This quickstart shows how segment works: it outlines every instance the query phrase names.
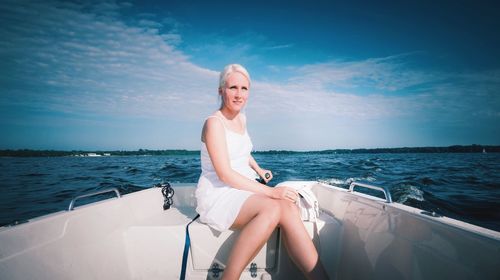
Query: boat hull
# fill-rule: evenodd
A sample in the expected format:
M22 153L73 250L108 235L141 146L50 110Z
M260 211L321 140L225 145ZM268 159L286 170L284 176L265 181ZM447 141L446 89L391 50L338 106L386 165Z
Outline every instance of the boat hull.
M0 279L179 279L185 238L185 226L195 215L194 184L176 184L173 208L163 211L163 197L158 187L79 207L72 211L65 211L42 217L14 227L0 228ZM318 223L304 222L305 226L318 249L322 260L331 278L340 279L500 279L500 233L443 217L432 217L422 214L421 210L314 182L294 182L311 188L318 198L322 213ZM223 269L233 242L238 235L237 231L218 232L197 221L190 228L192 243L187 266L187 279L219 279L222 272L214 268L214 264ZM277 229L243 274L242 279L302 279L302 275L289 258L283 245L281 231Z

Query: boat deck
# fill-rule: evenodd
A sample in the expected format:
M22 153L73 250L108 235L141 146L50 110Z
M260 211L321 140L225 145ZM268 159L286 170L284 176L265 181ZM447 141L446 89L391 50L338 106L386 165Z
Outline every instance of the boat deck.
M175 185L174 205L171 209L163 211L163 197L159 188L153 188L123 196L119 199L111 199L78 207L73 211L65 211L38 218L17 226L0 228L0 279L179 279L185 238L185 226L195 215L194 185ZM432 217L421 214L421 210L317 183L301 182L310 186L318 198L322 211L318 224L305 222L306 227L330 276L339 279L500 279L500 233L488 230L443 217ZM187 279L219 279L237 231L218 232L196 221L190 226L191 248L187 268ZM288 257L278 228L243 274L241 279L303 279L302 275Z

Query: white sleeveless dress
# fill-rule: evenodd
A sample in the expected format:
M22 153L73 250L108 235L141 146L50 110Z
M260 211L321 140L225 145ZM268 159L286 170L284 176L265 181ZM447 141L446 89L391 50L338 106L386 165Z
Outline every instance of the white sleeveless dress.
M202 172L200 176L195 194L197 202L196 210L200 215L200 221L219 231L227 230L234 222L245 200L254 193L253 192L237 189L227 185L218 178L208 153L206 144L202 142L201 151L201 166ZM245 126L244 134L237 133L228 129L221 118L217 116L210 116L209 118L214 117L220 120L224 127L228 153L232 169L253 181L258 176L249 164L250 156L253 146Z

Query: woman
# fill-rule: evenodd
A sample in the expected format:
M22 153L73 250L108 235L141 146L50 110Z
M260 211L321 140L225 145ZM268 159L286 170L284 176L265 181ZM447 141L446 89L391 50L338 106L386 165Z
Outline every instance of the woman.
M251 155L252 143L246 129L246 117L240 112L246 104L249 95L250 79L248 72L241 65L232 64L225 67L220 76L219 87L219 94L222 100L220 109L206 119L202 132L202 140L201 157L202 173L199 180L196 192L197 204L197 211L200 215L200 220L217 230L240 229L240 234L233 247L223 274L223 279L238 279L246 266L255 256L278 225L281 227L288 252L292 259L309 279L327 279L326 273L321 263L317 252L301 220L297 207L294 203L298 196L295 190L287 187L271 188L254 180L256 173L267 182L272 179L271 171L262 169Z

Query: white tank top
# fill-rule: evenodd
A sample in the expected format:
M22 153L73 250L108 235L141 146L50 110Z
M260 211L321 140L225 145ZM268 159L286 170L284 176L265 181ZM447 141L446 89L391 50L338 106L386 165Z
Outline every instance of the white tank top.
M227 128L221 117L217 116L211 116L207 118L213 117L219 119L223 125L225 130L225 135L230 165L232 169L246 177L253 179L257 177L255 171L249 166L250 155L253 148L253 145L246 129L246 119L244 115L242 115L245 127L244 133L242 134L235 132ZM201 165L202 173L201 175L210 180L214 187L222 186L226 185L222 182L221 182L216 174L205 143L202 141L201 154Z

